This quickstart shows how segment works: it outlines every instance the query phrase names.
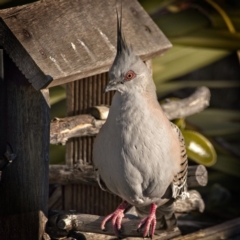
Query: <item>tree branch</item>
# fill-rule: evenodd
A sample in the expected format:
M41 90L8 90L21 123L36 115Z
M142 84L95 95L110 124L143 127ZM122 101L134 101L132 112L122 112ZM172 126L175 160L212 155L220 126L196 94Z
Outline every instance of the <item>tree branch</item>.
M66 236L70 232L74 232L78 231L83 232L90 232L94 234L101 234L103 233L100 228L101 223L104 217L95 215L84 214L69 212L58 211L54 211L49 218L47 232L51 237L62 236ZM179 211L181 211L181 214L191 211L197 210L201 210L204 205L199 208L199 203L202 204L203 203L202 199L200 195L197 191L193 190L194 191L189 191L190 196L189 199L183 201L179 199L175 201L175 209L179 216ZM130 237L141 237L142 233L137 231L137 227L139 223L139 217L132 215L132 210L130 214L126 213L126 218L123 218L122 227L122 235ZM160 226L157 222L157 228L156 235L158 235L160 239L168 239L172 237L176 236L180 234L178 228L168 232L164 230L159 230ZM103 234L111 235L115 235L111 225L111 221L106 224L106 230ZM167 234L168 238L164 238ZM92 239L98 239L97 237ZM198 202L198 204L195 203Z
M104 123L106 118L108 114L109 108L105 106L98 106L88 110L94 116L88 115L79 115L71 117L61 118L63 119L56 118L51 122L50 137L50 144L60 144L65 145L67 140L74 137L93 136L97 134ZM208 88L204 87L201 87L196 90L196 92L189 97L178 101L172 101L162 104L162 108L166 115L170 120L178 118L186 117L193 114L201 111L209 105L210 96L210 92Z
M170 101L166 103L161 105L163 110L168 118L168 119L173 120L171 119L183 118L194 114L200 112L205 109L209 105L210 97L210 90L206 87L199 87L192 95L187 98L177 101Z

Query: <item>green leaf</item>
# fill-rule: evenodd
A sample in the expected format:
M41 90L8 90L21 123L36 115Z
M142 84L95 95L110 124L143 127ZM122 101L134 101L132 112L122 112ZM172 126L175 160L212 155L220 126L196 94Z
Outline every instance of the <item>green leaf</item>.
M157 87L157 91L161 91L162 87L162 83L190 72L205 66L218 60L230 54L229 51L213 49L205 48L190 47L178 45L174 45L163 57L159 57L153 60L153 78Z
M210 28L211 29L202 29L196 32L190 34L184 35L177 37L172 37L168 39L174 44L178 44L197 47L201 47L219 49L223 49L231 51L234 50L239 50L240 48L240 33L230 33L229 31L223 30L218 30Z
M201 86L205 86L209 88L230 88L239 87L240 85L240 84L239 80L233 81L235 80L227 81L221 80L215 81L217 80L211 81L212 80L198 81L197 80L191 81L183 81L173 80L175 81L170 81L162 84L160 89L160 87L157 88L157 92L158 96L162 96L170 93L183 88L186 88L186 86L189 88L196 88Z
M233 175L234 176L240 177L240 159L234 158L234 157L222 154L219 153L218 156L216 164L212 168L222 172Z
M188 130L182 130L182 133L184 137L186 146L187 152L188 157L198 163L207 166L212 166L216 161L216 153L214 148L211 142L205 137L199 133L194 131Z
M213 23L214 28L225 29L226 31L227 27L226 24L223 19L219 14L213 14L212 16L211 14L211 18ZM239 11L235 13L238 15L234 16L235 15L231 13L229 14L228 12L228 15L230 18L233 25L236 29L238 32L240 29L240 11L238 8L237 10Z
M211 136L221 136L231 134L235 134L240 132L240 113L239 111L229 110L209 109L205 109L203 112L189 116L186 120L189 126L187 127L193 126L201 131L204 135Z
M210 27L211 23L207 17L199 11L195 9L189 9L184 11L180 11L176 13L171 14L171 13L154 17L153 19L158 26L168 38L178 37L185 36L185 35L193 32L197 32L202 29L206 27Z

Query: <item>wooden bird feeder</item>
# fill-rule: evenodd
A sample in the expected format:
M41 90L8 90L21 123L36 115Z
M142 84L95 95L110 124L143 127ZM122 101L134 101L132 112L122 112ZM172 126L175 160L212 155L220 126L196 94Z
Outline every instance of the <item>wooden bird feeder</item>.
M49 156L49 142L56 144L66 144L66 161L64 166L50 166L50 183L57 183L62 185L62 209L67 211L73 209L80 213L104 216L113 211L121 200L116 196L101 190L96 183L92 167L92 148L94 137L103 123L105 108L92 107L111 104L112 93L103 94L102 90L109 80L108 71L114 59L116 52L116 22L115 1L105 0L72 0L68 1L60 0L42 0L37 2L0 11L1 77L0 95L1 105L1 116L0 125L2 130L0 144L0 156L5 156L4 161L11 164L3 169L0 185L0 239L48 239L44 229L48 216ZM122 0L123 30L127 42L133 46L134 50L151 69L151 59L164 53L171 45L167 39L136 0L129 1ZM67 119L56 119L50 123L50 109L48 88L66 83L67 101ZM193 168L189 178L194 178L198 175L206 182L206 170ZM64 232L69 227L64 219L58 225ZM95 117L86 113L92 112Z

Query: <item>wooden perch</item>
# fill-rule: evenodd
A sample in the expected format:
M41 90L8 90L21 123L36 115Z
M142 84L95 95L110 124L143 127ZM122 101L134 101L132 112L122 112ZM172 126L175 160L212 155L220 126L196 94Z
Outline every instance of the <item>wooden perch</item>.
M205 166L201 165L196 165L194 166L189 166L188 169L188 177L187 181L188 187L192 188L195 187L202 186L202 187L207 185L208 179L208 173Z
M92 165L84 165L77 169L76 168L72 169L65 165L50 165L49 172L49 183L52 184L68 185L69 184L77 184L82 183L94 185L98 185L96 179L95 173ZM208 180L208 177L206 168L202 165L196 165L192 166L188 166L188 174L187 183L189 187L194 187L205 186Z
M177 199L174 204L175 212L176 213L180 215L184 214L182 213L187 213L192 211L196 211L203 212L205 208L205 206L204 202L201 197L201 196L198 191L194 190L190 190L192 191L189 191L189 198L184 199L186 200L181 199Z
M88 239L94 240L117 239L114 235L114 233L111 225L111 221L106 224L106 231L103 232L100 227L100 225L104 217L99 216L95 215L81 214L62 213L58 213L50 218L46 229L47 233L54 239L59 239L65 236L72 235L72 233L81 233ZM123 239L139 240L142 239L142 233L137 231L137 227L139 223L140 219L135 219L123 218L122 223L122 237L128 237ZM160 230L156 229L155 233L156 239L162 239L160 240L169 239L179 236L181 234L179 229L177 227L170 231ZM157 224L157 229L160 226ZM107 236L111 234L113 236Z
M100 216L84 214L69 212L60 212L56 211L49 219L48 227L48 231L49 235L56 234L60 235L65 233L67 235L68 232L73 231L87 232L96 233L103 233L100 227L100 225L104 217ZM201 195L194 190L189 192L190 198L184 201L179 199L175 203L176 212L182 211L180 212L183 213L199 209L196 204L193 204L193 202L202 202ZM123 231L122 232L123 236L134 237L141 237L141 233L137 233L137 227L139 223L139 218L136 216L132 216L132 210L130 215L126 214L126 216L123 220L122 227ZM162 240L165 235L173 237L179 235L179 231L176 227L174 230L168 232L159 229L159 225L157 223L157 228L156 235L160 235ZM108 222L106 226L106 231L104 234L110 235L114 235L113 228L112 230L111 222Z
M58 118L54 118L51 122L50 135L50 143L53 144L60 144L65 145L68 139L76 137L89 136L93 136L97 134L102 126L105 122L105 120L96 120L93 116L89 115L75 115L77 116L62 118L63 119Z
M104 123L107 116L109 108L105 106L97 106L97 107L89 109L89 112L94 116L88 115L80 115L59 119L61 118L56 118L51 122L50 137L50 144L60 144L65 145L68 139L75 137L92 136L97 134ZM196 92L189 97L178 101L170 101L164 104L162 104L162 108L166 115L170 120L178 118L186 117L193 114L201 111L208 106L210 98L210 92L208 88L204 87L201 87L196 90Z
M194 114L200 112L206 108L209 104L210 98L210 90L206 87L199 87L192 95L187 98L177 101L170 101L166 103L161 105L163 110L168 118L168 119L173 120L171 119L183 118Z

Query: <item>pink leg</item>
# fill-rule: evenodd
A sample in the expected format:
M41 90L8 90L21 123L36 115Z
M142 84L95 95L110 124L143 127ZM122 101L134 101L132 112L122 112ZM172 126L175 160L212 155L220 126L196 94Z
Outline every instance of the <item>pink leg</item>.
M112 224L115 234L115 235L119 237L119 232L121 229L121 225L122 219L124 216L124 211L128 206L129 204L125 201L123 201L113 213L104 218L104 219L101 224L101 228L104 232L105 228L105 224L111 219Z
M156 226L156 213L157 205L155 204L151 204L151 207L149 215L146 218L142 219L138 226L138 230L140 230L140 229L144 224L145 226L143 234L143 237L146 237L148 234L151 239L154 235L155 230ZM149 234L150 226L151 228L150 234Z

